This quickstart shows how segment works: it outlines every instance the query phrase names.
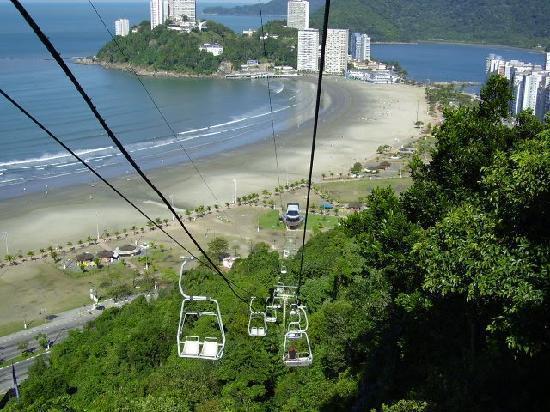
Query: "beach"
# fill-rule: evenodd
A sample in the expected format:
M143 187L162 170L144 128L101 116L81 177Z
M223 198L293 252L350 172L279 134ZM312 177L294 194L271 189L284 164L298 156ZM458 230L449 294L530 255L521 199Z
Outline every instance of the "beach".
M320 117L315 158L314 179L319 181L323 173L347 173L355 161L364 161L373 156L378 146L388 144L398 147L418 135L419 130L414 127L418 115L419 121L429 122L423 88L399 84L389 85L376 85L333 77L325 77L323 84L323 113ZM176 209L182 210L200 205L222 205L233 200L235 179L238 196L267 189L271 191L277 185L307 177L311 148L312 120L302 123L298 115L294 125L276 137L278 165L274 155L274 143L271 134L262 141L196 160L194 165L200 170L201 178L192 164L160 168L147 172L151 179L173 202ZM145 219L100 182L51 190L47 193L38 193L5 200L0 203L0 229L8 234L10 254L32 250L84 240L89 236L94 238L105 230L112 232L133 226L145 226ZM151 190L135 175L130 173L111 181L115 186L153 217L169 218L168 212ZM182 151L182 162L186 159Z

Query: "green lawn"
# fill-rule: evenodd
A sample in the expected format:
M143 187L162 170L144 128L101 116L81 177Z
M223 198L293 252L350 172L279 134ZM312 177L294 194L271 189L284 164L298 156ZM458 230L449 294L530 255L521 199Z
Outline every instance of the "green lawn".
M359 201L360 198L368 196L375 187L384 187L391 186L397 193L401 193L410 187L412 183L412 179L408 177L403 178L373 179L360 179L348 181L341 181L325 182L318 184L319 188L323 191L327 192L338 201L345 203Z
M335 216L325 216L313 214L310 214L308 220L308 230L332 228L337 225L339 218ZM279 221L279 216L278 211L272 210L260 216L260 228L265 229L278 230L276 229L284 230L285 228L284 224Z

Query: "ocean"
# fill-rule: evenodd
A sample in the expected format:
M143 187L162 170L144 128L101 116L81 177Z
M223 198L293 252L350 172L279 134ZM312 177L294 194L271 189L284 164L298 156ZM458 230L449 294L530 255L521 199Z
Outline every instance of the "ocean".
M209 79L174 79L142 78L177 135L172 134L134 76L129 73L70 63L73 57L93 55L110 38L88 3L25 3L30 12L62 54L109 124L144 169L148 169L188 162L184 149L194 159L219 153L271 137L271 121L266 80L248 81ZM113 146L74 89L10 3L0 3L0 87L12 96L100 172L109 177L120 176L130 172L130 167ZM0 105L0 199L93 180L89 172L2 99ZM372 55L384 60L398 60L410 72L410 77L419 80L445 81L454 80L482 82L484 78L485 57L490 53L528 61L542 62L542 55L514 48L440 44L390 45L374 44ZM271 83L273 101L275 133L311 119L315 88L311 82L300 80L278 80ZM97 7L107 23L125 17L134 25L148 18L148 3L97 3ZM259 16L207 16L239 31L260 26ZM285 18L280 16L264 16L264 21ZM199 16L204 7L212 5L198 3Z

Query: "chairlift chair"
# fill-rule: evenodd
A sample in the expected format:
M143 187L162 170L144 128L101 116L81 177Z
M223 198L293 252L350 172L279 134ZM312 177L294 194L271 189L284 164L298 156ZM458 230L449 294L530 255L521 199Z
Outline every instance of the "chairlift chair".
M266 336L267 332L267 327L266 312L257 312L253 310L253 302L256 298L252 296L249 306L250 315L249 313L248 331L248 335L254 337L262 337ZM262 323L258 327L258 319Z
M300 330L294 330L286 333L284 338L283 349L283 361L287 367L301 367L310 366L313 360L313 356L309 339L307 332ZM301 343L302 347L297 349L294 347L295 343Z
M274 295L271 301L271 304L266 305L266 322L269 323L276 323L278 319L278 310L282 309L282 305L284 305L284 301L280 298L278 296Z
M179 286L183 299L180 311L180 318L177 335L178 355L183 358L190 358L208 360L217 360L222 358L225 344L225 337L220 309L217 300L211 298L206 296L195 296L186 294L183 289L182 283L184 262L181 266L180 273ZM204 337L193 335L186 335L186 328L191 317L201 318L206 317L213 317L220 332L220 337L212 337L208 336ZM193 309L193 302L204 302L206 306L212 306L212 310L202 310Z

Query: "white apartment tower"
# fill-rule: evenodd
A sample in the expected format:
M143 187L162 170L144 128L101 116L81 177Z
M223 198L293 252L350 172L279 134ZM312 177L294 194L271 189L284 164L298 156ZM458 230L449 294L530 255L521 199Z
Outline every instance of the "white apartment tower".
M303 71L314 72L319 70L319 31L316 29L307 29L303 30L299 30L298 33L297 62L297 71Z
M304 30L309 28L309 2L304 0L289 0L287 6L287 27L291 27L300 30Z
M159 25L163 24L169 16L165 12L166 7L165 6L166 0L150 0L150 18L151 30L152 30Z
M351 37L351 44L350 46L352 58L358 61L362 62L371 60L371 39L367 34L363 33L353 33Z
M550 71L550 52L546 52L545 55L545 69L546 71Z
M179 22L196 22L196 0L170 0L170 16L174 21Z
M115 21L115 33L117 36L121 36L123 37L128 35L129 33L129 20L127 19L119 19Z
M327 38L325 56L325 65L324 69L326 73L337 74L343 74L347 68L348 56L348 45L349 31L346 29L327 29Z

